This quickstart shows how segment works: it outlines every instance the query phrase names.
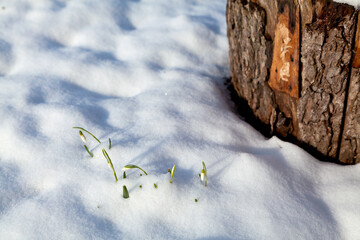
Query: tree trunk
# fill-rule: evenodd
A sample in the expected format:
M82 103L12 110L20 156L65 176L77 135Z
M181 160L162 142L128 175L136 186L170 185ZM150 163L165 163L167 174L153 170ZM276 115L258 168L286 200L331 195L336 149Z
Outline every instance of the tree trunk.
M351 6L326 0L317 1L306 0L228 0L227 9L227 17L230 61L233 85L241 98L245 99L256 117L264 123L270 126L271 130L280 136L294 139L301 145L313 150L328 160L351 164L360 162L360 101L357 97L360 90L360 30L356 31L358 19L358 12Z

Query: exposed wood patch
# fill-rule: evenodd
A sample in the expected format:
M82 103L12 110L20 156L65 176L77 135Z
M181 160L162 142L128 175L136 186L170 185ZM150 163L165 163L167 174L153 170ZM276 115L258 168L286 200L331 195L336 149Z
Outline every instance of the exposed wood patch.
M287 93L294 98L299 98L299 57L300 59L299 51L300 47L299 30L299 10L297 6L288 4L283 4L279 10L278 22L276 26L274 44L272 65L270 71L269 85L272 89ZM291 15L295 13L295 17ZM296 8L295 10L289 8Z

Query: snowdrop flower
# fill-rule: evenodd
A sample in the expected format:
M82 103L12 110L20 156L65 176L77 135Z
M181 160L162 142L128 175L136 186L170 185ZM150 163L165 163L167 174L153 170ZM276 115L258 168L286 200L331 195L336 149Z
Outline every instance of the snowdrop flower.
M86 143L86 138L84 134L83 134L81 130L79 130L79 134L83 142Z
M201 181L203 181L206 188L207 184L207 169L205 164L204 161L202 162L203 168L201 172Z
M205 179L205 173L204 168L201 173L201 181L204 181Z
M132 168L127 167L123 167L122 170L124 171L126 171Z
M81 127L73 127L74 129L78 129L86 132L90 135L99 143L101 143L101 141L92 134L92 133L85 129ZM81 132L80 135L81 137L82 132L80 131Z

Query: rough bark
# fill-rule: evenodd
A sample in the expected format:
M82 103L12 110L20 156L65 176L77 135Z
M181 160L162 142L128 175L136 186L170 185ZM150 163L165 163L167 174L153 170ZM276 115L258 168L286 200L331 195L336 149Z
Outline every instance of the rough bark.
M320 16L311 24L306 25L304 30L301 48L301 60L303 68L301 81L302 85L301 97L299 101L298 109L299 129L298 138L302 141L309 144L325 155L336 158L338 147L341 127L343 119L346 88L349 75L352 45L351 45L354 33L354 20L355 12L353 8L349 6L336 3L331 3L324 8Z
M346 163L352 164L360 162L360 16L358 16L357 29L354 50L354 58L352 63L351 76L349 86L348 96L347 101L347 106L344 125L343 135L342 135L340 152L339 159Z
M327 0L228 0L227 13L228 34L230 50L230 62L232 73L233 84L240 97L245 99L256 116L264 123L269 125L274 132L283 137L291 136L315 150L323 156L345 163L351 163L360 162L360 102L357 97L360 90L360 45L355 48L359 53L353 57L355 29L358 14L352 6L337 3ZM356 42L360 42L358 34Z
M233 73L233 78L234 86L239 95L246 99L250 107L258 118L266 124L270 124L271 113L274 111L273 106L272 93L266 82L268 75L269 61L268 50L269 46L265 36L265 20L266 14L263 8L256 4L251 2L244 4L239 1L229 1L227 18L228 24L231 29L228 33L231 63L231 69Z

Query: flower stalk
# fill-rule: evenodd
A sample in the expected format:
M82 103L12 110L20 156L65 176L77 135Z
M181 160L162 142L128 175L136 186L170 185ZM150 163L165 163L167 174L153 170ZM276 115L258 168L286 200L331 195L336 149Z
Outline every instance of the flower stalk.
M117 183L118 179L116 173L111 160L108 154L104 148L102 150L103 154L107 161L109 166L113 171L114 176Z
M93 157L94 156L92 152L90 151L86 145L84 145L84 147L90 156Z

